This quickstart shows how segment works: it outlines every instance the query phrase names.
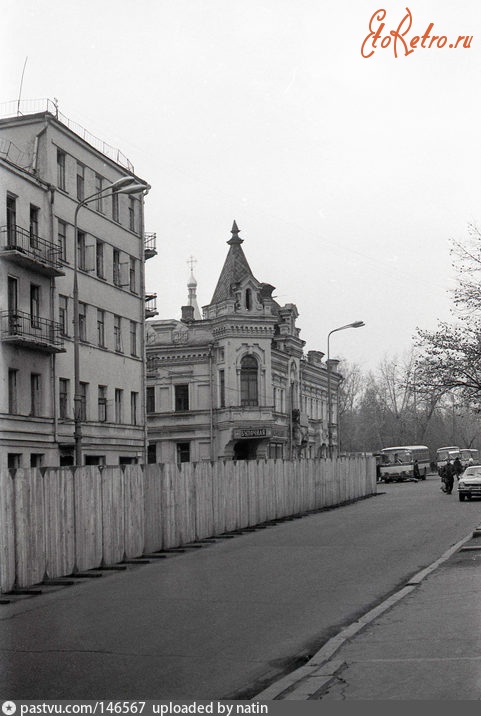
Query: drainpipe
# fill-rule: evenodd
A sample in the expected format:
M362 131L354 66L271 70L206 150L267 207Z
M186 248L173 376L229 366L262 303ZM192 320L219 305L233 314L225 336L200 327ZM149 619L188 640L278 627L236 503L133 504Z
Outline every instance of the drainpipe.
M141 259L141 310L142 314L140 323L141 329L142 362L141 371L141 386L140 397L143 425L143 464L147 464L148 438L148 431L146 405L146 352L145 337L146 333L145 326L145 272L146 268L145 251L145 240L144 233L145 229L144 212L144 194L142 193L139 198L140 204L140 253Z
M58 427L56 369L56 353L51 354L51 373L50 377L51 383L51 398L53 406L53 438L55 443L58 444ZM54 245L54 210L55 188L51 185L48 186L49 198L49 241ZM55 321L55 277L51 277L50 282L50 310L51 320Z
M39 139L41 135L45 133L47 129L48 123L46 120L43 127L35 136L34 141L34 145L32 161L32 171L36 176L38 169L37 171L38 151Z
M210 398L210 457L211 461L214 461L214 430L213 409L214 397L213 374L213 353L214 343L209 343L209 376Z

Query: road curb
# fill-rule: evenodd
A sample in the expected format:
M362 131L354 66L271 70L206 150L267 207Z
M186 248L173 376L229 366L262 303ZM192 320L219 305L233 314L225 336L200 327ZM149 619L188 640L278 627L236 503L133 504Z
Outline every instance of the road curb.
M318 652L312 656L308 663L287 675L257 694L252 698L256 700L308 700L328 685L335 678L337 673L346 664L341 659L333 660L332 657L346 642L405 597L414 591L416 587L443 563L463 547L465 543L473 539L477 530L481 530L481 525L468 535L444 552L442 556L410 579L404 586L358 619L343 629L335 636L328 640Z

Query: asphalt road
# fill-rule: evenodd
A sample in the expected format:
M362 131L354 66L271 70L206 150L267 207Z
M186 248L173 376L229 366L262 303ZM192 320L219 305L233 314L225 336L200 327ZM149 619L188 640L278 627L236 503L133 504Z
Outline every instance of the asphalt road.
M329 510L222 541L121 573L105 573L101 579L83 580L74 586L58 588L53 592L0 607L0 699L243 699L252 697L275 679L300 665L332 635L393 592L481 523L481 501L459 502L456 495L442 494L438 476L430 476L425 482L379 485L379 495L347 506Z

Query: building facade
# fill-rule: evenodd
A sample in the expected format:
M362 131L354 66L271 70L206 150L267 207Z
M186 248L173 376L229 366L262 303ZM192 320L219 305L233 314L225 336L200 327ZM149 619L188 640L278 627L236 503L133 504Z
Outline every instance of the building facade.
M294 304L279 305L272 295L274 287L255 279L244 253L238 227L234 221L228 253L210 304L203 308L203 318L195 318L196 284L192 274L188 284L189 297L180 319L148 321L146 330L148 455L149 462L174 462L232 459L320 457L326 455L328 446L327 367L320 351L310 351L304 356L304 344L297 326L298 311ZM333 445L337 443L337 392L341 377L336 370L338 361L330 361Z
M155 295L146 296L144 281L144 259L155 254L155 236L145 234L143 197L149 186L133 174L133 167L121 153L92 137L58 113L57 106L49 104L43 111L0 119L0 466L10 468L75 464L78 453L82 464L119 464L144 461L146 446L144 390L145 374L144 333L147 297L150 301L150 313ZM118 192L109 188L117 182Z

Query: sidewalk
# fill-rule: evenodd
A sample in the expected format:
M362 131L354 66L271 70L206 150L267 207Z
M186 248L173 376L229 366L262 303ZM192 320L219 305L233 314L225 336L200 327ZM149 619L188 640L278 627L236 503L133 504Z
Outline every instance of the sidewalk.
M257 695L259 700L369 700L448 700L481 700L481 527L449 550L435 563L412 579L404 588L332 639L304 666Z

